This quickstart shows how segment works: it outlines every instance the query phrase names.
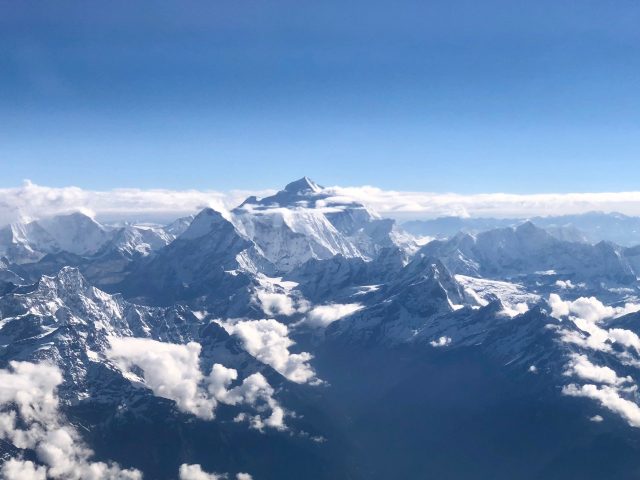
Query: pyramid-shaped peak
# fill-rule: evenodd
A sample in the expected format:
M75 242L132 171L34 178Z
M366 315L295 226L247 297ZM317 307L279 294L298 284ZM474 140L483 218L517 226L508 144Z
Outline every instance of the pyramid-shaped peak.
M75 284L84 283L86 282L83 276L80 272L78 268L69 266L65 266L59 271L56 277L60 282L70 282Z
M197 214L187 229L181 234L179 238L184 239L192 239L204 236L214 230L221 228L221 226L231 226L230 222L223 217L222 213L211 208L207 207Z
M74 225L88 225L103 228L101 224L97 222L94 218L81 211L74 211L74 212L55 215L39 220L38 223L44 226L65 225L65 226Z
M539 227L529 220L527 220L516 227L515 230L517 234L531 235L535 234L538 235L547 236L548 234L545 230Z
M39 289L53 291L57 292L64 291L68 293L72 293L83 292L87 290L89 286L84 277L76 267L64 266L54 277L46 276L42 276L39 282Z
M305 176L297 180L286 185L284 191L294 194L300 194L312 192L315 193L320 192L323 188L308 177Z

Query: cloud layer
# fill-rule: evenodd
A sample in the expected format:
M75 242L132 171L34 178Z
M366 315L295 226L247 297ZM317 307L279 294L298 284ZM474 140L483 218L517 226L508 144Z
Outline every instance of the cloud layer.
M47 478L70 480L138 480L143 477L139 471L122 469L117 464L91 461L93 452L85 446L75 428L67 424L59 411L57 388L62 382L62 375L57 367L46 364L37 364L26 362L11 362L8 370L0 370L0 438L10 442L17 448L35 451L39 464L19 458L14 458L5 462L0 469L0 477L6 480L43 480Z
M573 301L565 301L557 294L551 294L548 301L549 304L552 309L551 315L559 319L563 317L576 317L589 322L598 322L609 318L613 318L639 311L640 309L640 304L627 303L623 306L614 307L605 305L595 297L581 297Z
M640 215L640 192L529 194L490 193L465 195L461 194L385 190L371 186L351 187L336 187L327 187L324 192L332 196L327 203L356 201L364 203L382 215L403 219L418 218L430 218L449 215L480 217L515 217L524 218L540 215L573 214L596 210L608 212L616 211L630 215ZM167 221L182 215L193 213L207 206L223 211L235 207L251 194L262 198L275 190L250 191L232 190L224 192L213 191L153 189L146 190L133 188L96 191L73 187L56 188L38 185L26 181L21 187L0 189L0 225L21 219L32 219L76 211L84 211L105 220L146 220Z
M206 473L199 464L181 464L179 471L179 480L225 480L229 478L226 474ZM252 480L252 476L246 473L238 473L235 478L238 480Z
M209 375L205 376L200 369L200 344L193 342L183 345L160 342L149 339L111 337L107 356L122 369L129 378L135 378L131 367L142 369L143 381L157 396L175 401L178 409L206 420L214 419L216 406L220 403L237 406L245 405L271 411L269 416L244 416L255 429L262 430L265 426L284 430L284 410L273 397L274 391L262 374L255 373L245 378L241 384L230 389L231 384L239 378L237 371L219 364L214 364Z
M350 304L332 304L320 305L313 308L307 313L304 323L314 327L325 327L332 323L356 312L363 308L361 304L357 303L352 303Z
M332 194L335 201L357 200L370 206L378 212L387 216L406 218L429 218L441 216L484 217L516 217L525 218L533 216L540 216L582 213L595 210L609 212L615 211L631 215L640 215L640 192L582 193L518 194L494 193L464 195L455 193L439 193L384 190L370 186L361 187L333 187L325 189Z
M307 383L317 381L314 369L307 363L313 358L309 352L291 353L289 349L295 342L288 337L289 331L286 325L273 319L264 319L262 320L245 320L233 322L221 323L229 334L238 336L242 341L247 352L262 362L272 367L289 380L298 383Z
M29 220L78 211L106 220L129 220L170 221L180 216L194 213L206 207L210 207L223 212L237 205L250 194L266 194L270 191L257 192L237 191L222 192L212 191L152 189L146 190L132 188L101 191L88 190L76 187L68 187L58 188L42 186L26 181L21 187L0 189L0 225L20 220Z

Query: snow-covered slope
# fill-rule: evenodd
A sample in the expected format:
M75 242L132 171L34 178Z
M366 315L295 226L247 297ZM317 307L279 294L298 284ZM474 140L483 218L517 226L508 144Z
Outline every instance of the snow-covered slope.
M116 253L131 257L148 254L168 244L187 228L191 220L188 216L164 227L160 226L126 224L113 226L101 224L92 218L81 213L73 213L25 223L15 223L0 229L0 257L6 257L11 263L22 264L37 262L47 255L62 253L72 254L82 257L92 257Z
M148 257L142 258L132 264L130 273L117 288L126 292L128 296L145 297L148 302L158 304L167 304L180 299L192 299L205 295L215 295L227 298L230 294L248 283L251 277L258 272L270 273L273 268L251 241L238 231L232 223L227 220L218 212L208 208L199 213L184 232L170 244Z
M624 249L609 243L603 242L593 245L559 240L531 223L527 222L517 227L492 230L480 233L474 236L467 234L459 234L449 240L432 241L420 250L422 254L440 259L451 272L473 276L483 276L491 278L503 278L533 274L537 272L553 271L559 274L571 275L581 279L604 280L625 284L636 281L636 274L632 267L624 257Z
M337 255L349 258L373 259L383 248L398 246L409 249L414 247L412 238L398 230L393 221L380 218L363 205L355 202L335 201L320 185L305 177L287 185L283 190L270 197L260 199L250 197L232 212L234 221L242 232L259 246L266 258L283 271L288 271L311 259L327 259Z
M15 379L15 361L48 363L62 378L57 391L61 410L99 456L149 472L148 478L173 480L181 462L210 461L209 471L253 471L256 479L314 480L442 477L456 471L456 478L551 478L559 459L578 458L556 478L609 478L599 470L580 469L580 462L593 457L599 466L611 467L609 459L626 457L640 468L640 417L639 374L640 248L569 241L576 233L563 225L553 234L530 223L434 241L415 251L415 240L360 204L332 197L330 191L303 177L267 199L250 198L227 215L208 208L167 226L123 224L105 226L79 214L11 226L1 230L0 287L0 376ZM22 450L0 431L0 469L5 456L43 461L34 448ZM512 442L522 442L525 454L495 474L495 463L513 455ZM0 403L0 417L15 407L8 400ZM457 469L460 458L470 459L470 467ZM533 463L544 465L527 477Z

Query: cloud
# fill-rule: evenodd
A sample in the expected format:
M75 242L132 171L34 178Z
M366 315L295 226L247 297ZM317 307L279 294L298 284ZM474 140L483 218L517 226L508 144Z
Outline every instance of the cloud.
M5 462L0 470L0 473L3 479L8 480L46 480L46 467L42 466L38 466L34 462L11 458Z
M179 471L179 480L220 480L228 478L229 476L204 472L199 464L190 465L188 464L181 464ZM252 480L251 475L244 473L238 473L236 476L236 480Z
M555 281L555 285L562 289L573 289L577 287L577 286L573 284L571 280L565 280L567 281L560 280Z
M590 211L620 212L630 215L640 215L640 192L541 194L524 195L497 193L466 195L460 194L385 190L371 186L349 187L326 187L322 193L332 196L322 203L329 205L338 202L362 202L382 215L397 218L432 218L441 216L508 217L528 218L537 215L582 213ZM235 207L250 195L262 197L272 194L275 190L248 191L232 190L227 192L215 191L154 189L117 189L98 191L71 186L59 188L37 185L27 181L20 187L0 189L0 225L24 218L33 219L81 210L95 214L99 219L112 220L149 220L166 221L179 216L193 213L207 206L222 211Z
M226 368L216 363L213 368L209 378L209 382L208 389L211 394L215 395L218 400L229 405L235 405L244 403L255 406L263 402L270 408L271 414L266 418L259 415L250 416L243 414L241 419L248 420L253 428L261 431L265 427L269 427L281 430L287 429L284 423L285 411L273 397L274 391L263 375L259 373L255 373L249 376L238 386L226 391L226 388L230 382L229 376L222 372L222 382L220 379L220 375L219 371ZM234 371L233 379L235 379L235 369Z
M331 304L316 306L307 313L304 323L314 327L325 327L332 323L360 310L363 308L361 304L357 303L353 303L349 304Z
M628 303L621 307L606 306L595 297L581 297L573 301L563 301L559 295L555 294L551 294L548 300L548 304L552 309L551 315L556 318L560 319L564 317L573 316L591 322L598 322L610 318L615 318L630 313L640 311L640 304Z
M619 377L614 370L608 367L599 366L592 364L586 355L573 354L564 375L574 375L582 379L593 382L606 384L615 386L619 386L625 383L632 383L633 379L629 376L623 377Z
M447 346L451 344L452 340L450 337L444 336L442 336L437 339L438 340L430 341L430 345L435 348L438 348Z
M611 351L610 340L608 330L601 328L593 322L578 318L571 318L573 322L580 331L571 330L560 328L558 330L561 340L568 343L572 343L581 347L601 351Z
M240 191L221 192L216 191L151 189L147 190L131 188L100 191L87 190L74 186L59 188L37 185L26 180L21 187L0 189L0 226L14 221L36 219L54 215L81 211L104 220L148 220L169 221L180 216L194 213L205 207L210 207L223 212L237 205L250 194L265 194L271 191L254 192Z
M198 343L192 342L182 345L160 342L148 339L136 338L122 338L112 337L110 341L110 348L106 355L124 371L130 371L133 366L139 367L143 371L145 384L158 396L175 401L180 410L191 413L203 419L212 419L217 402L215 398L209 396L200 388L203 378L199 365L199 358L201 347Z
M51 365L10 361L10 368L0 370L0 438L11 442L16 448L33 450L40 465L18 458L11 459L5 462L0 470L2 477L7 480L40 480L47 478L70 480L137 480L142 478L141 472L134 470L123 470L116 463L94 462L90 460L93 452L85 446L75 428L67 424L59 411L59 401L57 395L57 388L62 382L62 375L57 367Z
M131 370L134 366L142 370L144 384L157 396L175 401L178 408L182 411L207 420L215 418L215 408L219 402L228 405L247 405L263 410L265 406L271 413L266 419L259 415L252 416L251 426L262 431L264 426L284 430L284 410L273 397L274 391L262 374L256 373L249 376L239 385L229 388L238 377L237 371L219 364L214 364L209 375L205 377L199 368L201 345L193 342L183 345L160 342L151 339L110 337L110 347L105 354L130 378L136 378Z
M529 308L528 304L525 302L516 303L512 305L503 302L503 308L500 313L507 316L512 317L512 318L525 313L528 312Z
M580 386L573 384L563 387L562 393L569 396L590 398L598 401L604 407L621 416L633 427L640 428L640 407L635 403L622 397L617 388L610 386L597 386L592 384L588 384Z
M551 212L556 215L585 213L591 211L619 212L631 215L640 215L640 192L579 193L535 194L517 194L493 193L464 195L453 193L439 193L384 190L370 186L360 187L328 187L323 191L332 195L327 203L356 201L364 203L383 215L400 218L432 218L441 216L504 217L528 218L534 216L547 216Z
M182 464L179 469L179 480L221 480L225 477L218 474L212 473L208 473L204 472L199 464Z
M286 294L282 293L275 293L263 291L257 291L256 297L263 311L267 315L282 315L289 316L295 313L296 311L293 300Z
M623 329L616 328L608 330L608 334L609 338L618 343L626 347L630 347L635 348L636 352L640 352L640 339L637 334L629 330Z
M250 320L220 323L228 333L239 337L243 342L244 348L253 356L262 362L272 367L288 379L297 383L305 383L317 381L314 370L308 363L313 357L309 352L303 352L296 354L291 353L288 348L296 343L288 337L288 326L273 319L264 319L262 320Z

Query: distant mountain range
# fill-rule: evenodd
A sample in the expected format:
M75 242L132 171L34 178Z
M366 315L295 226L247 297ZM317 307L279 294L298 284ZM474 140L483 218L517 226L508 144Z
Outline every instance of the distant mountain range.
M9 480L57 478L212 480L223 474L238 480L435 478L466 479L632 479L640 475L640 287L640 247L634 246L637 218L603 214L522 220L446 219L396 224L357 202L337 201L306 176L266 199L251 197L229 213L206 209L168 225L103 225L79 213L5 226L0 234L0 476Z
M413 235L433 237L441 239L453 236L459 232L474 234L493 229L517 226L525 221L529 221L546 230L554 236L562 240L575 241L587 243L597 243L601 241L609 241L624 246L634 246L640 244L640 217L632 217L617 213L590 212L585 214L538 217L527 219L481 218L443 217L427 220L414 220L403 223L401 227Z

